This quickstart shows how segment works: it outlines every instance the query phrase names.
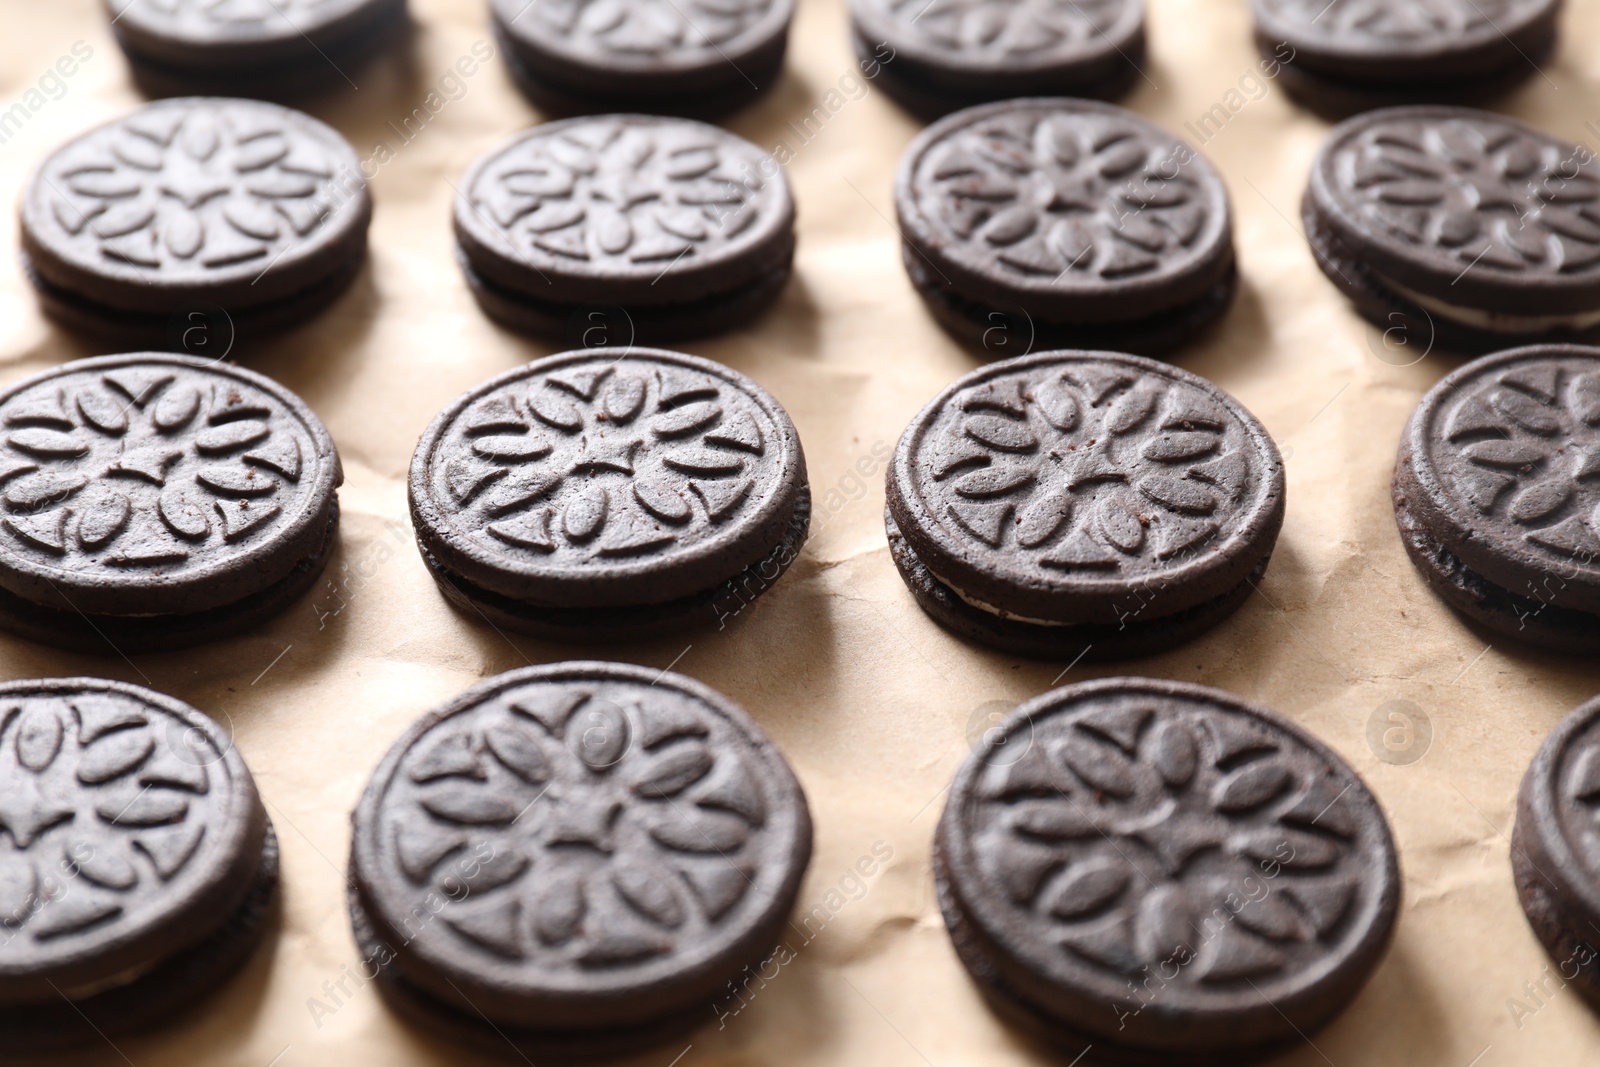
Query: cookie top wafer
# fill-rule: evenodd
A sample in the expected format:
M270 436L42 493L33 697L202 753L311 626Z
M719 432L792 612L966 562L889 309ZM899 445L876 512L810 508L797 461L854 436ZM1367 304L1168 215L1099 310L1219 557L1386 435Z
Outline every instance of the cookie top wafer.
M1397 918L1400 880L1395 847L1377 801L1343 760L1305 731L1270 711L1209 687L1123 677L1065 687L1028 701L986 736L955 778L938 834L939 867L960 925L1015 994L1079 1033L1125 1046L1198 1053L1271 1044L1328 1018L1356 993L1383 954ZM1160 986L1138 982L1159 972Z
M1105 352L1051 352L998 363L960 378L926 406L903 433L888 475L888 506L903 536L936 577L973 605L1013 617L1048 622L1123 621L1132 614L1150 617L1178 612L1234 589L1271 549L1282 521L1285 491L1281 457L1261 424L1225 392L1198 376L1150 359Z
M232 602L278 581L324 542L336 488L343 478L337 451L325 427L297 396L269 378L235 366L156 352L77 360L0 391L0 586L36 603L77 611L120 615L192 612Z
M711 998L740 967L769 948L793 900L810 854L811 828L804 797L785 761L749 716L712 690L680 675L615 663L572 662L513 671L482 683L421 720L388 752L354 815L353 867L364 908L380 932L397 931L407 978L447 1002L472 1004L490 1018L523 1027L570 1029L643 1021ZM411 912L425 896L446 901L435 920L417 929Z
M0 822L8 841L0 859L0 914L7 936L0 940L0 1005L58 1000L121 981L206 938L248 891L262 851L267 821L253 781L226 733L210 718L174 699L131 684L87 678L16 681L0 684Z

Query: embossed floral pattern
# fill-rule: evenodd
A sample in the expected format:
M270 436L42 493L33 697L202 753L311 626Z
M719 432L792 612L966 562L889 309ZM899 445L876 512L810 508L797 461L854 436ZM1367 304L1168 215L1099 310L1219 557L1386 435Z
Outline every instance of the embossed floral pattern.
M546 35L564 38L595 51L623 56L673 58L705 54L715 57L744 33L767 18L779 0L544 0L527 8L525 0L497 0L508 20L526 9L525 18Z
M213 782L221 756L209 734L161 710L119 692L87 692L68 696L0 696L0 932L0 955L43 957L83 950L82 939L103 931L113 936L138 916L159 908L163 889L190 867L208 831L218 834L225 789Z
M1600 178L1578 149L1507 120L1458 118L1435 122L1402 119L1372 121L1336 150L1331 163L1335 194L1401 245L1445 254L1466 268L1534 275L1568 275L1600 269Z
M458 944L541 969L591 971L640 963L709 938L760 881L769 803L747 740L732 724L701 702L672 688L548 682L523 685L436 725L413 744L400 762L379 820L378 839L393 842L392 861L406 882L421 890L432 888L455 902L440 915Z
M765 210L774 210L777 188L745 165L761 161L757 150L710 126L666 120L595 119L558 125L553 131L537 130L499 154L474 175L466 192L473 206L493 220L496 231L484 238L492 248L505 239L530 249L536 261L550 256L568 266L579 261L613 269L621 265L652 278L677 263L713 255L751 227Z
M457 511L451 521L497 552L550 557L561 561L612 560L656 554L697 543L758 504L757 475L777 463L772 419L760 405L730 382L689 367L600 356L505 384L475 399L448 427L433 455L433 484Z
M63 243L97 259L131 266L150 279L206 278L232 270L260 274L289 248L323 227L347 192L335 187L345 159L285 108L232 100L224 105L171 102L152 105L70 144L47 163L34 196L43 197Z
M1380 877L1381 858L1359 828L1353 799L1342 794L1355 781L1294 738L1241 713L1195 700L1151 700L1134 695L1081 701L1036 717L1010 745L987 750L970 794L955 798L970 821L971 842L998 894L994 907L1019 912L1028 935L1064 954L1059 961L1121 975L1154 972L1200 996L1252 980L1264 982L1316 967L1346 934L1364 883Z
M1330 38L1376 39L1380 41L1454 39L1486 32L1497 34L1496 23L1549 5L1541 0L1267 0L1266 7L1281 19Z
M0 541L9 549L48 562L53 568L80 572L146 570L164 571L239 553L305 507L320 453L310 433L274 398L235 375L158 365L70 372L46 378L0 404Z
M906 29L918 31L920 36L957 55L1030 58L1042 53L1078 49L1098 41L1104 33L1122 19L1132 4L1126 0L927 0L869 0Z
M1053 114L1047 109L1018 109L952 130L922 153L912 180L919 209L955 239L947 254L1046 285L1086 278L1116 280L1145 276L1195 258L1201 232L1227 212L1219 184L1196 175L1192 154L1180 144L1135 119L1107 113Z
M1503 535L1540 549L1569 564L1574 561L1594 570L1600 558L1600 367L1593 359L1548 357L1497 366L1464 382L1443 404L1433 420L1443 434L1430 448L1429 460L1449 488L1470 507L1476 521L1492 521Z
M1238 417L1195 385L1113 364L1081 364L1066 368L1034 368L992 378L964 390L921 431L914 464L932 476L921 485L922 506L944 524L985 547L1017 551L1058 572L1149 573L1202 548L1242 514L1260 459L1250 454L1248 437Z

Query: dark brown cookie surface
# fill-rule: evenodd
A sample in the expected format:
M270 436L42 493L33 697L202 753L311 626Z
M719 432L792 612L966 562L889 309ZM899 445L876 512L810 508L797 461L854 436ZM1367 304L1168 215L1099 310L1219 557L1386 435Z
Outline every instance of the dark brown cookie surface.
M1134 113L1110 105L1072 99L1033 99L976 107L951 115L925 130L905 152L896 180L896 206L908 251L927 261L937 280L927 280L933 291L1047 324L1136 324L1145 317L1202 301L1217 287L1231 283L1233 260L1230 211L1226 191L1212 167L1191 148Z
M1600 174L1589 152L1509 118L1463 108L1415 107L1374 111L1337 126L1316 158L1303 209L1320 265L1369 318L1382 322L1384 306L1417 318L1412 336L1432 337L1417 310L1490 349L1546 334L1555 341L1591 333L1600 325Z
M214 722L180 702L134 685L84 678L10 682L0 687L0 819L9 839L0 861L0 913L8 933L0 943L0 1029L26 1031L28 1005L55 1006L63 997L84 1003L93 1021L95 997L136 982L143 974L222 933L252 889L270 830L252 780L230 740Z
M794 0L652 0L623 4L592 0L566 0L530 5L520 0L491 0L490 8L497 36L505 47L516 80L542 109L568 114L622 111L709 116L730 112L749 103L774 85L780 76Z
M773 946L791 906L810 853L811 829L803 794L783 759L748 716L711 690L683 676L619 664L575 662L514 671L476 687L419 722L398 742L377 770L354 816L355 912L392 946L409 990L468 1013L479 1012L519 1042L599 1030L629 1030L679 1018L688 1027L713 1020L709 1002L727 981ZM418 930L411 913L424 898L441 901L436 920Z
M554 356L500 375L464 395L437 417L417 445L411 473L412 512L420 540L444 568L496 593L541 605L567 608L659 604L713 588L766 555L784 538L805 484L805 466L797 435L786 413L765 391L736 371L697 357L650 349L631 349L622 357L595 350Z
M998 363L957 380L917 415L901 438L888 477L888 506L901 533L923 565L970 606L1024 622L1117 624L1175 614L1232 591L1270 552L1283 516L1284 486L1281 459L1263 427L1229 395L1195 375L1156 361L1114 353L1054 352Z
M985 739L956 776L938 832L936 867L947 922L963 934L957 945L987 993L1062 1040L1087 1040L1150 1062L1218 1062L1295 1040L1327 1022L1358 992L1387 949L1398 909L1400 884L1395 849L1382 813L1362 782L1338 756L1282 717L1216 689L1127 677L1065 687L1025 703Z
M853 34L860 55L893 55L881 68L887 90L919 113L935 117L963 107L1004 98L1035 95L1112 97L1138 77L1138 64L1144 57L1144 6L1141 0L1047 0L1041 3L1012 0L944 0L931 4L914 0L853 0L850 6Z
M0 587L42 607L94 614L151 616L185 614L229 604L280 581L325 546L342 471L331 437L300 399L271 380L235 366L147 352L73 362L0 392Z
M763 177L762 164L771 160L754 145L713 126L686 120L639 116L602 116L539 125L479 160L463 180L454 210L456 234L470 263L484 277L548 303L610 302L655 305L691 300L729 290L787 261L792 247L793 203L782 175Z
M1572 636L1589 638L1600 615L1600 533L1595 524L1596 475L1600 473L1600 349L1571 346L1544 346L1516 349L1479 359L1456 370L1431 389L1413 414L1402 439L1394 483L1396 514L1414 557L1446 600L1480 621L1515 634L1574 612L1590 617ZM1440 580L1444 558L1417 550L1424 540L1488 589L1505 594L1492 604L1488 592L1463 600L1466 593ZM1499 610L1477 611L1475 605Z
M1600 798L1600 702L1590 701L1572 711L1545 739L1522 779L1512 840L1512 862L1520 901L1534 933L1559 967L1562 975L1592 1006L1600 1007L1600 955L1595 952L1593 926L1600 917L1600 839L1596 805Z
M190 305L219 306L233 315L300 295L323 280L350 275L348 264L362 255L372 205L353 150L337 132L303 113L261 102L212 98L183 98L146 105L126 117L85 133L56 151L36 171L21 201L22 250L43 283L130 320L153 318L163 327L169 314Z

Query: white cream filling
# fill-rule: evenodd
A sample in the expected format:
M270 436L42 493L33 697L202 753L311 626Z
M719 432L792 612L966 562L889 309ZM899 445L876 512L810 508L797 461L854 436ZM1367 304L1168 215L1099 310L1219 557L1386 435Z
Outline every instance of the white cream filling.
M965 603L972 607L991 615L1032 625L1058 627L1068 626L1073 624L1059 621L1038 619L1015 614L972 597L942 576L930 569L930 574Z
M1600 325L1600 310L1562 315L1517 315L1456 305L1415 291L1380 274L1376 276L1382 285L1434 314L1464 325L1499 333L1522 333L1561 328L1580 330Z

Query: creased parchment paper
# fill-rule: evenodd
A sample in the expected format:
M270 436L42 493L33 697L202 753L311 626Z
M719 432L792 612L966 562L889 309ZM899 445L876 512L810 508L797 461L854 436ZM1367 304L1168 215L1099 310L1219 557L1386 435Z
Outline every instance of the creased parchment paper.
M957 963L933 902L927 856L948 780L993 713L1060 683L1135 672L1216 685L1269 705L1312 730L1356 766L1384 804L1401 850L1406 899L1394 948L1364 993L1332 1027L1276 1062L1293 1065L1491 1067L1596 1062L1600 1025L1551 973L1516 904L1507 856L1516 784L1541 739L1568 710L1600 689L1600 665L1484 642L1431 597L1400 548L1387 497L1395 446L1407 413L1455 359L1387 346L1352 314L1317 270L1298 229L1298 196L1326 124L1293 107L1256 66L1245 0L1150 0L1150 59L1127 105L1179 134L1220 103L1230 118L1201 148L1226 178L1235 211L1243 289L1221 329L1177 361L1229 390L1266 423L1288 459L1289 516L1261 591L1215 633L1175 653L1107 668L1019 662L960 643L920 614L890 564L881 520L883 463L908 418L936 391L977 364L932 325L901 271L889 186L899 153L919 128L861 76L849 51L843 0L800 0L787 70L776 91L727 125L770 150L784 142L800 211L797 274L778 307L751 331L686 347L752 375L787 407L802 434L818 508L810 544L787 577L724 630L608 651L507 638L448 609L422 567L407 527L404 476L416 437L437 409L477 381L553 350L498 331L477 310L451 257L451 187L476 155L540 117L511 87L500 57L443 86L445 73L489 36L485 0L411 0L416 29L398 51L325 94L311 109L378 162L371 258L352 291L316 322L240 356L298 392L331 428L347 470L341 543L323 586L272 624L242 638L178 655L75 656L0 637L4 677L93 674L146 684L191 702L225 724L255 775L283 845L283 916L250 968L178 1025L70 1060L87 1064L383 1067L480 1062L403 1027L364 981L344 909L348 814L379 756L417 715L482 678L518 666L598 653L694 675L749 708L792 761L812 803L817 842L785 964L770 966L692 1037L636 1063L962 1066L1048 1062L989 1016ZM44 103L0 145L0 198L13 203L31 167L61 140L139 103L97 0L0 0L0 110L11 107L79 40L93 51L69 79L44 79ZM1569 4L1559 54L1502 108L1553 132L1598 146L1600 4ZM13 228L0 267L0 373L8 381L102 350L44 323L15 261ZM401 125L434 92L446 103L415 133ZM822 107L802 137L787 126Z

